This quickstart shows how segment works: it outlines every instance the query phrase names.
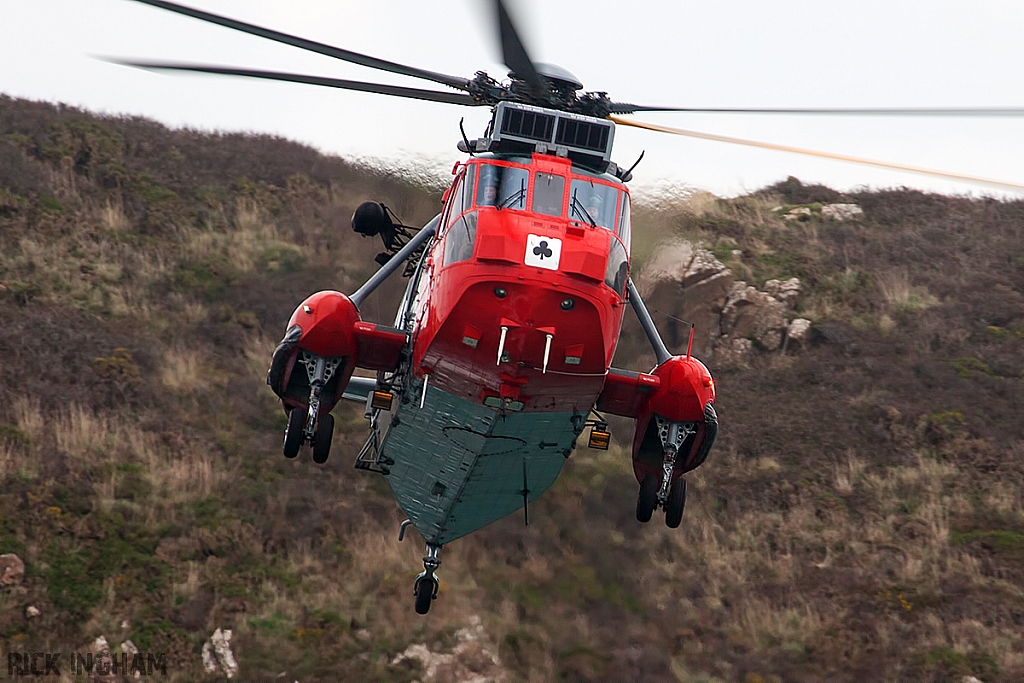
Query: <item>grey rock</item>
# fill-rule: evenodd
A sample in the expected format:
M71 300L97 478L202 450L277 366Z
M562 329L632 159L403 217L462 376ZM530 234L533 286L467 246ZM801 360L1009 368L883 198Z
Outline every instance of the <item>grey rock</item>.
M782 219L789 221L800 221L802 222L811 220L812 212L810 208L804 207L797 207L782 215Z
M764 290L765 293L780 301L791 309L795 304L801 292L802 288L801 281L794 277L784 281L780 281L776 279L769 280L765 283Z
M423 668L424 682L442 681L456 683L503 683L507 679L493 645L488 641L486 632L481 624L479 616L470 617L470 626L457 631L455 635L456 644L450 653L446 653L433 651L424 644L414 644L395 657L392 663L396 664L404 660L418 660Z
M721 331L723 336L753 339L762 349L770 351L777 349L781 346L783 332L787 327L782 302L742 281L735 283L729 293L721 314Z
M732 272L709 251L698 247L689 242L677 242L661 246L636 279L637 287L656 321L669 349L677 353L685 353L690 327L680 320L695 324L694 354L705 354L712 349L719 335L719 317L734 280Z
M723 337L718 340L714 353L715 365L719 367L742 367L747 365L753 353L753 343L750 339Z
M205 670L209 673L216 673L219 668L228 679L238 674L239 666L231 649L230 642L232 635L232 630L218 628L204 645L201 652L202 659Z
M802 318L797 318L790 322L786 335L785 345L788 350L792 350L802 348L808 344L812 324L810 320Z
M821 210L821 215L823 219L837 221L855 220L863 217L864 213L863 209L858 205L850 203L835 203L826 205Z
M21 584L24 578L25 568L24 562L14 553L0 555L0 586L16 586Z

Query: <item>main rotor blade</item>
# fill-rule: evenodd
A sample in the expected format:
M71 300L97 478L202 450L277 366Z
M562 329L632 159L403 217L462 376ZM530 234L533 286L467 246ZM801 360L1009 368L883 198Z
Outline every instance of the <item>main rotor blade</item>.
M465 91L470 83L467 79L408 66L376 58L283 33L163 0L133 0L138 2L264 38L367 67L441 83Z
M546 91L547 87L530 58L520 37L502 0L494 0L498 19L503 60L506 65L517 77L525 81L539 94Z
M633 121L615 116L607 117L617 124L702 139L812 156L855 163L970 183L1006 190L1006 189L1024 193L1024 184L1010 182L904 165L794 147L681 129Z
M610 111L614 114L667 111L675 112L712 113L830 115L904 116L1024 116L1024 108L1001 107L981 108L687 108L648 106L625 103L611 103Z
M288 73L193 64L184 64L149 62L135 62L116 60L106 60L116 64L150 70L178 71L236 76L323 86L349 90L382 94L406 98L469 106L486 106L486 103L477 101L468 94L435 91L406 87Z

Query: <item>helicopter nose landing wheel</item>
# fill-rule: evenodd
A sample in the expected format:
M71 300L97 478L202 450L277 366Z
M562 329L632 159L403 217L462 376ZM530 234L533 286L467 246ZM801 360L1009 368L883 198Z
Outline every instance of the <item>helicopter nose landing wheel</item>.
M439 584L439 579L434 573L441 563L438 556L441 546L427 543L427 556L423 560L425 570L417 577L414 585L415 611L419 614L424 615L428 613L432 602L437 596Z

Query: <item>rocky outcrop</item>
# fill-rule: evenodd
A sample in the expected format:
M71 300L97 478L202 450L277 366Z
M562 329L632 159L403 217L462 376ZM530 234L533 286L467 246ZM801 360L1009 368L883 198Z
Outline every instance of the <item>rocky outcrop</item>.
M730 291L720 317L721 336L733 339L749 339L757 344L763 350L771 351L781 348L783 333L786 328L785 307L781 302L768 294L748 285L743 281L737 281Z
M94 655L94 666L93 670L97 675L94 677L101 680L106 679L112 675L113 664L113 660L109 644L105 636L101 635L91 644L91 650Z
M637 278L637 285L670 350L679 353L685 352L690 322L695 325L694 353L721 366L745 365L756 351L773 352L785 347L796 349L803 347L810 330L810 321L790 323L789 319L801 293L801 284L798 278L768 280L762 291L744 281L735 281L732 272L710 252L687 241L661 246Z
M832 203L823 205L817 203L808 205L787 208L782 206L776 207L773 211L777 212L783 220L792 221L806 222L818 217L822 220L829 221L841 221L856 220L864 217L864 211L859 205L851 203Z
M0 586L16 586L21 584L24 578L25 570L24 562L15 554L9 553L0 555Z
M766 281L763 291L770 296L780 301L788 308L792 308L795 304L801 292L802 287L799 279L794 277L784 281L773 279Z
M856 204L848 203L836 203L823 206L821 210L821 215L824 220L842 221L860 219L864 214L863 209Z
M806 346L809 341L809 337L812 324L810 320L803 318L796 318L789 323L784 344L786 349L797 349Z
M789 210L789 211L782 215L782 219L790 221L800 221L802 222L811 220L813 214L811 209L808 207L798 207Z
M716 365L723 367L734 367L745 366L753 355L754 349L753 343L748 339L738 338L722 337L718 342L715 348L713 357Z
M229 629L223 629L218 628L204 645L201 654L204 667L207 673L215 674L219 671L229 679L238 674L239 666L230 647L230 642L233 632Z
M139 659L136 659L139 654L137 646L129 639L122 643L120 647L121 651L129 664L130 668L132 663L138 663ZM139 669L130 669L126 673L133 678L140 678L142 671Z
M734 283L733 273L710 252L689 242L678 242L661 246L639 275L636 284L646 304L658 321L660 330L670 348L685 348L689 334L689 323L695 324L694 353L707 355L713 348L720 334L719 318Z
M479 617L474 615L470 619L470 626L459 630L455 635L456 644L450 653L433 652L424 644L413 644L394 658L393 663L397 664L404 660L418 660L422 666L424 683L440 682L451 683L503 683L506 679L495 650L489 642Z

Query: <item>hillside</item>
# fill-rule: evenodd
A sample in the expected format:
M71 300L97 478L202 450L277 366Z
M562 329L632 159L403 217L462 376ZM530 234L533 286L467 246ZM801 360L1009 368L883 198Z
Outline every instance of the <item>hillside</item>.
M373 271L377 244L352 234L347 223L357 203L382 199L410 224L430 219L438 207L439 191L272 137L173 130L143 119L99 117L75 109L0 97L0 550L25 560L25 579L0 587L0 638L6 652L84 652L99 637L167 655L167 681L205 680L201 651L216 629L230 629L241 680L360 681L499 680L506 681L957 681L970 674L987 683L1024 678L1024 203L947 197L906 190L845 194L791 180L731 201L700 195L636 208L636 268L664 241L685 239L705 246L747 283L798 277L805 288L792 313L813 321L812 345L756 354L745 364L716 367L722 430L707 465L690 476L690 497L681 529L636 523L628 423L616 424L616 444L608 453L577 448L557 485L531 507L529 528L515 514L445 548L441 594L427 618L413 613L411 588L423 552L418 536L396 542L401 515L380 476L355 471L351 463L366 433L361 407L339 405L332 459L323 466L279 454L284 417L264 379L271 353L294 306L317 289L352 290ZM784 221L775 206L856 202L865 218L853 222ZM403 282L385 286L362 307L366 318L389 323ZM652 363L630 319L620 350L620 364L645 371Z

